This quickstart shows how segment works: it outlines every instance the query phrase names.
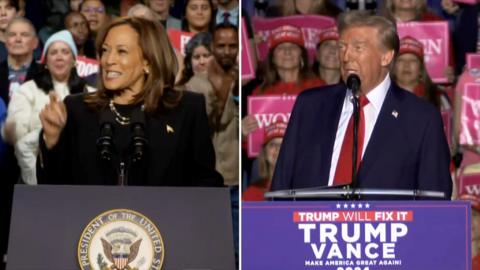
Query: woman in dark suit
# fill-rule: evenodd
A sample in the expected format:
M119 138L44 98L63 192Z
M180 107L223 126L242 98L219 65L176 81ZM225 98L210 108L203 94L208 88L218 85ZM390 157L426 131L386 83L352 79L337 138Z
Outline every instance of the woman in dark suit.
M223 181L220 175L214 170L215 158L208 125L203 96L189 92L175 91L174 85L178 64L164 28L158 23L139 18L126 17L115 20L97 38L97 51L101 63L99 73L101 77L98 91L90 94L73 95L62 102L57 99L55 95L50 95L50 104L45 107L40 116L43 128L40 138L40 152L37 165L38 182L48 184L60 184L178 186L220 186Z

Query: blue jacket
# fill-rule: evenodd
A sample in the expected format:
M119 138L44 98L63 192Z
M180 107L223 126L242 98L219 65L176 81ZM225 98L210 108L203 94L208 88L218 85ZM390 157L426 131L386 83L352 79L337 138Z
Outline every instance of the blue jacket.
M450 153L444 133L442 120L439 111L434 106L397 86L392 81L363 157L358 174L358 186L363 188L400 189L413 189L443 191L449 198L452 191L452 182L449 170ZM303 92L297 98L282 145L278 159L272 183L272 190L292 189L323 186L328 185L329 174L336 132L346 92L344 84L311 89Z

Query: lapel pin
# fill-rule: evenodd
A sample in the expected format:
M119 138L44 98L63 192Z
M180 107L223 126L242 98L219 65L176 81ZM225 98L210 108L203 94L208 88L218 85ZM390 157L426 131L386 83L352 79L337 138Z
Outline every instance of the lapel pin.
M392 115L396 118L397 118L399 114L395 109L393 112L392 110Z
M174 130L171 126L167 125L166 126L167 133L174 133Z

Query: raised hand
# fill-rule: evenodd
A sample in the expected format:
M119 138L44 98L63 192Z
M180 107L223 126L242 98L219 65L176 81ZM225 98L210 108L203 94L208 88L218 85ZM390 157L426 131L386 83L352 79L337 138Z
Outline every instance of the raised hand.
M59 139L61 133L66 123L67 119L67 111L65 105L56 93L52 91L49 94L50 102L43 109L40 114L40 119L42 124L43 130L43 137L46 145L49 150L56 145Z

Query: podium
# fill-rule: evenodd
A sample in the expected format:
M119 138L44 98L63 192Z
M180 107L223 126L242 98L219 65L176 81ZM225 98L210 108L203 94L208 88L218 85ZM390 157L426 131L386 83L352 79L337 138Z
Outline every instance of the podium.
M148 217L157 227L164 242L162 270L174 269L235 269L234 251L229 191L225 188L173 187L95 186L32 186L16 185L14 194L7 263L7 270L33 269L58 270L80 269L77 253L80 237L89 223L101 214L114 209L129 209Z
M313 188L273 191L265 194L265 198L278 201L254 202L243 202L242 207L242 268L246 270L255 269L274 269L279 270L302 269L347 270L422 270L426 269L447 270L457 269L471 270L471 224L470 203L463 201L445 201L443 192L412 190L353 189L346 187L320 187ZM371 200L371 198L386 198L392 200Z
M334 199L338 200L347 199L360 199L364 198L375 199L381 199L386 197L390 199L428 199L433 200L448 199L450 198L445 198L445 193L440 191L418 190L388 189L360 188L351 188L347 185L345 186L323 187L283 190L273 191L265 193L265 198L273 200L278 199L288 199L295 200L300 199L329 200Z

